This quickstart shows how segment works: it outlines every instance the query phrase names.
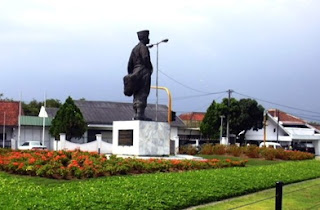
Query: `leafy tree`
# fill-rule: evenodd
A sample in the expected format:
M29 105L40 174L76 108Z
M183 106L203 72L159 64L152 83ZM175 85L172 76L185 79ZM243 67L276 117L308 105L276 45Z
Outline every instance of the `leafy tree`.
M234 134L238 134L242 131L246 131L252 128L256 130L257 129L262 128L263 114L264 108L260 105L254 100L250 99L242 99L239 101L233 98L230 99L230 105L228 108L228 99L224 98L221 103L216 103L214 100L208 109L204 118L200 126L200 129L203 134L211 138L215 139L219 138L220 134L221 119L220 116L229 116L229 132ZM223 135L227 134L226 133L226 126L227 122L226 117L222 126L224 131Z
M22 102L22 108L24 112L25 115L30 116L38 116L42 103L37 101L37 100L34 99L28 103Z
M50 134L58 138L58 137L60 133L65 133L66 135L66 139L69 140L72 138L81 138L86 130L86 124L84 120L83 116L80 110L74 103L73 99L69 96L66 100L64 104L61 106L52 122L52 124L50 130Z
M60 100L56 99L47 99L46 102L46 107L51 108L60 108L62 104L61 104Z
M22 107L24 111L24 114L28 116L38 116L40 109L43 104L43 102L38 102L38 101L34 99L28 103L22 102ZM59 108L61 107L61 103L60 100L56 99L47 99L46 102L46 107L50 107Z

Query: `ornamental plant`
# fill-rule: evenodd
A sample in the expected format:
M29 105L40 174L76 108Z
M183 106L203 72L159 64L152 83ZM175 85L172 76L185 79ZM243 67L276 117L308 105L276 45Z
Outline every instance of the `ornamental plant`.
M45 177L59 179L79 179L104 176L147 173L164 172L176 172L190 170L211 169L229 167L244 167L247 161L234 161L228 160L224 161L215 159L207 160L179 160L157 159L152 159L120 158L113 155L108 158L106 156L98 154L94 152L83 152L79 150L73 151L43 151L31 150L21 151L9 150L1 152L0 157L0 170L12 173L19 174Z

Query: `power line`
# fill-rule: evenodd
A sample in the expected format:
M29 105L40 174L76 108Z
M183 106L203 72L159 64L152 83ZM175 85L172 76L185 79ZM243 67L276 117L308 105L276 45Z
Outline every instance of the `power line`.
M208 108L211 104L212 103L211 101L208 105L206 102L206 105L201 107L197 109L195 109L195 111L200 110L206 107ZM221 96L218 97L212 100L216 100L215 101L219 99L224 95L222 93Z
M266 100L260 99L250 96L234 91L234 93L235 93L239 95L251 98L257 100L272 104L279 106L285 107L290 109L294 109L297 110L311 113L318 114L320 115L320 113L319 112L309 111L311 110L306 110L298 108L285 105L272 102Z
M211 94L209 92L205 92L200 90L195 89L184 84L171 77L165 73L160 70L158 71L160 72L167 77L173 81L188 89L198 92L202 93Z
M174 100L182 100L192 98L207 96L218 94L225 93L228 91L221 91L219 92L210 93L199 95L184 96L179 97L175 97Z

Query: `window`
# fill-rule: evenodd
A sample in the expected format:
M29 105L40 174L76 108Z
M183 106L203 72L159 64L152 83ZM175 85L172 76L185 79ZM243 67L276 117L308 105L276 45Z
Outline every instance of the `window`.
M26 142L21 145L23 146L29 146L29 142Z
M274 128L273 132L276 132L276 128Z

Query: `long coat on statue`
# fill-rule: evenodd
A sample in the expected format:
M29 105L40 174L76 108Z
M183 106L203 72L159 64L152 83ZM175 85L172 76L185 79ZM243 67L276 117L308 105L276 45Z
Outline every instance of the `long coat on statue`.
M147 98L150 92L151 76L153 70L152 65L150 59L150 54L149 50L147 46L140 41L133 49L130 56L128 64L128 75L124 77L124 94L128 96L134 95L133 104L134 109L142 108L143 110L147 105Z

